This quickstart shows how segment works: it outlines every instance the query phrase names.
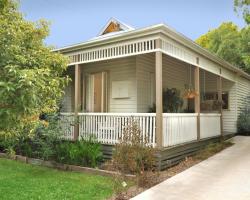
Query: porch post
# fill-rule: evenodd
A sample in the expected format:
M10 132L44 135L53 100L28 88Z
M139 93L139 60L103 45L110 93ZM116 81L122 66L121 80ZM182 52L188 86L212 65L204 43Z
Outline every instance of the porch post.
M156 86L156 144L159 148L163 146L162 137L163 132L162 129L163 128L162 124L163 116L162 118L163 109L162 102L163 104L162 95L162 52L160 51L156 51L155 56L155 68ZM161 48L161 41L162 40L158 39L156 41L156 48Z
M220 74L217 78L218 95L218 101L220 102L219 113L221 114L220 118L220 122L221 136L223 136L223 127L222 112L222 81L221 72L221 68L220 70Z
M197 140L200 140L200 71L198 66L195 66L195 72L194 70L195 74L194 77L195 85L194 83L195 88L195 92L196 91L198 95L196 96L195 97L195 113L199 114L197 116ZM199 61L197 57L197 64L199 64Z
M80 107L80 78L81 76L80 67L77 63L75 66L75 89L74 94L75 92L74 99L74 110L75 120L79 119L78 118L78 114ZM74 127L74 140L78 140L79 134L79 124L77 120Z

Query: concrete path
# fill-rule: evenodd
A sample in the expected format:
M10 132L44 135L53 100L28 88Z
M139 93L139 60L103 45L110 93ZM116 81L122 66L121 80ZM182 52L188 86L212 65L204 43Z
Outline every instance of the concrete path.
M238 136L231 139L235 144L232 146L202 162L163 182L155 186L133 198L133 200L250 200L250 137Z

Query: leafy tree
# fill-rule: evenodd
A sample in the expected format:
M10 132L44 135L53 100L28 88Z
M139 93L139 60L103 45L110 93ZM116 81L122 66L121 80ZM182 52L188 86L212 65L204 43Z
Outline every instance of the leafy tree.
M205 34L199 37L196 41L198 44L207 49L211 52L217 55L230 63L244 70L250 74L250 47L249 43L250 39L250 27L248 26L240 30L236 25L231 22L226 22L228 23L223 23L217 28L209 31Z
M239 13L240 12L242 12L243 17L246 23L249 24L250 24L250 0L234 0L234 10Z
M69 78L63 76L67 66L67 60L60 54L52 52L52 47L45 46L44 40L48 35L49 31L47 22L43 20L36 22L30 22L25 20L22 14L18 10L18 3L14 0L0 0L0 86L0 132L13 133L25 127L28 133L32 130L33 125L37 123L40 114L56 111L58 101L63 93L63 89Z
M241 45L242 59L244 63L245 67L245 72L246 70L249 74L250 72L250 26L248 26L244 28L241 31Z

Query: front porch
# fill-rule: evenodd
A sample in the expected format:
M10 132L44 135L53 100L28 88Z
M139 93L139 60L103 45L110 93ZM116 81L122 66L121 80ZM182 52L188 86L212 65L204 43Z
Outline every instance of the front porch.
M143 137L148 139L149 143L155 147L157 146L156 139L156 113L78 113L78 124L75 125L75 113L61 113L61 118L65 133L65 139L74 140L75 136L75 129L79 127L79 133L78 138L84 138L86 139L91 136L95 137L100 143L104 144L115 145L121 139L125 127L133 120L137 122L141 130ZM202 113L198 116L198 113L163 113L162 116L163 123L162 132L162 147L169 147L187 143L211 138L220 136L221 134L220 120L221 114L217 113ZM200 121L199 125L199 129L197 129L198 125L198 121Z
M141 130L143 137L148 139L149 143L156 147L170 147L220 136L226 131L229 124L226 120L224 124L222 118L234 110L230 110L229 97L234 88L234 82L231 81L211 72L199 67L199 59L196 60L197 66L183 61L165 54L159 51L139 55L135 55L122 58L109 59L104 61L92 62L70 66L69 73L73 81L66 89L66 93L63 102L61 115L62 125L65 131L65 138L72 140L94 136L97 140L103 144L115 145L122 137L124 129L132 119L137 122ZM164 104L169 100L164 97L163 92L168 88L174 88L180 92L180 97L184 103L173 113L165 112ZM196 94L190 97L186 94L188 89L192 89ZM223 100L224 104L217 104Z

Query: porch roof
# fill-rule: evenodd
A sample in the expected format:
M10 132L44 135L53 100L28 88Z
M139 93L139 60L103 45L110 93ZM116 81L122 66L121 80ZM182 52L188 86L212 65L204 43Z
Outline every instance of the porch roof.
M114 34L108 34L93 38L85 42L67 46L53 50L54 51L66 54L81 50L81 51L86 49L91 50L91 48L95 48L104 45L112 44L127 41L133 39L138 39L142 37L152 36L165 37L169 38L180 44L182 46L189 49L194 52L205 57L207 59L214 62L227 69L233 72L250 80L250 75L245 72L237 67L220 58L214 54L203 48L196 43L192 40L165 24L161 23L143 28L135 29L133 30L132 28L124 31L118 32Z

